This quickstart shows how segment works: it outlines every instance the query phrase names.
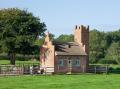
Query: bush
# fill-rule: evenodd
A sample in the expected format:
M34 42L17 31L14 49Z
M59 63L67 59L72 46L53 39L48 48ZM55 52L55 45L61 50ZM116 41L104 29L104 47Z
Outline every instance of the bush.
M0 60L8 60L8 58L6 54L2 53L0 55Z
M21 61L28 61L30 59L25 57L21 56L23 57L16 57L16 60Z
M120 74L120 67L115 68L111 67L109 69L109 73L113 73Z
M103 64L116 64L118 63L114 60L113 60L102 59L98 61L98 63Z

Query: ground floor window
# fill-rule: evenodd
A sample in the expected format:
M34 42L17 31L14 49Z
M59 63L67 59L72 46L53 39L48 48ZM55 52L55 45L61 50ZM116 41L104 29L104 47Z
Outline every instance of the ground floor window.
M58 62L58 66L64 66L64 60L63 59L59 59Z
M72 62L72 66L74 66L79 67L80 65L80 59L73 59Z

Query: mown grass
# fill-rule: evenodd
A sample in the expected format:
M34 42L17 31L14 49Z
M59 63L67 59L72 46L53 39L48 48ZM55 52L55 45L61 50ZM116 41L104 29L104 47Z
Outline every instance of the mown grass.
M20 64L33 63L39 63L39 61L20 61L16 60L16 64ZM0 60L0 64L10 64L10 61L8 60Z
M14 76L4 77L0 77L0 89L120 89L120 75L115 74L109 75L97 75L91 74L93 75L53 75L47 76L49 75L43 76Z

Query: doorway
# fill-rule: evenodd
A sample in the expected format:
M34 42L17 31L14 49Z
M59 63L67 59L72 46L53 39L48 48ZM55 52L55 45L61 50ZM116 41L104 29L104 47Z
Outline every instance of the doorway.
M70 59L68 59L68 64L67 62L68 68L68 73L71 73L72 71L72 60Z

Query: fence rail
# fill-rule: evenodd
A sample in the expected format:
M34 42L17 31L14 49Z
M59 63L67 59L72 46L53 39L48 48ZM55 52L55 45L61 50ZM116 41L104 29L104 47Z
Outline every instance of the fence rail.
M0 75L16 75L23 74L23 69L19 66L6 65L1 65L0 68Z
M44 74L50 74L54 72L54 67L49 67L43 68L39 66L41 65L37 64L22 64L18 65L0 65L0 75L16 75L31 74L41 74L39 73ZM114 69L112 68L108 65L90 65L87 70L89 70L86 72L91 73L119 73L120 75L120 68Z
M0 75L16 75L29 74L37 74L38 73L40 68L39 69L39 65L29 64L31 65L0 65Z
M109 66L107 65L101 65L103 66L97 65L93 65L88 67L88 72L91 73L108 73L109 69Z

